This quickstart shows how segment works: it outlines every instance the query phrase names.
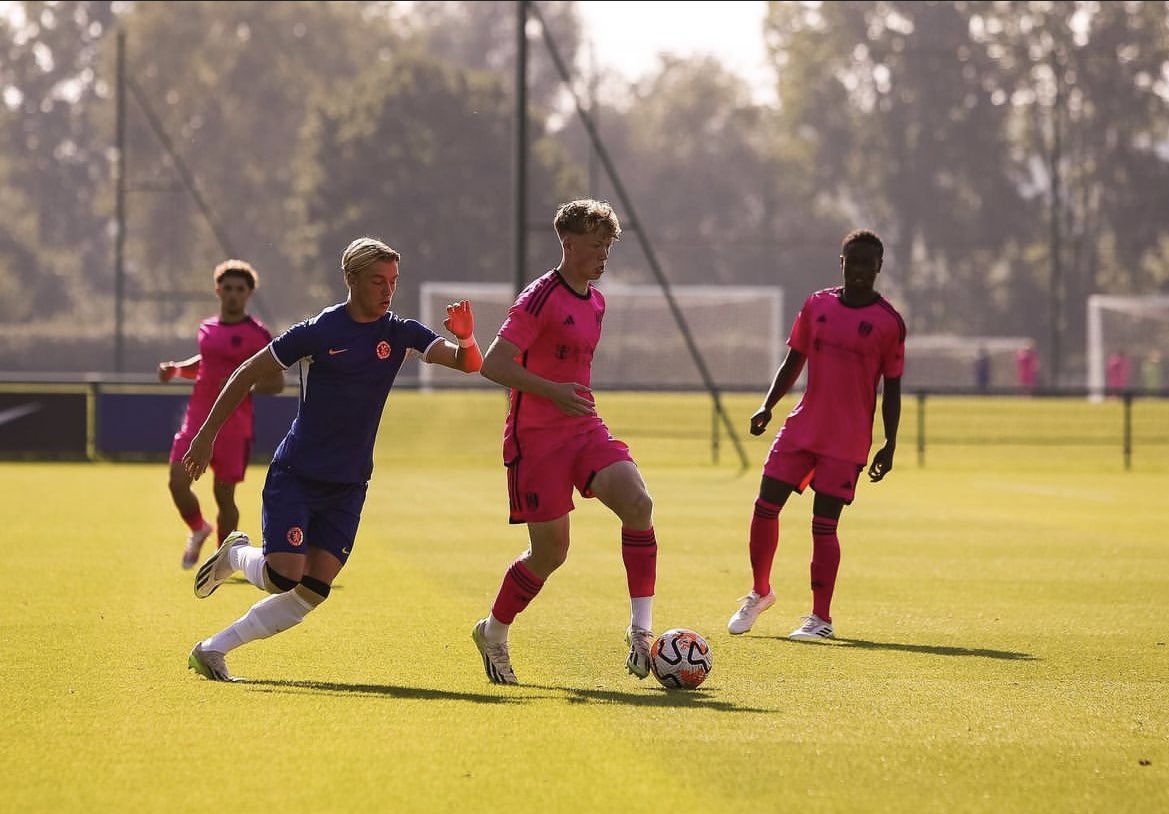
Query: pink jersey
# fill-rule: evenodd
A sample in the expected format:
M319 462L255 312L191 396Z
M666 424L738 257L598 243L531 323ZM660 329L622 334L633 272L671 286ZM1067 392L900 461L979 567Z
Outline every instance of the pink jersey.
M237 367L268 344L272 338L267 328L256 318L248 316L239 323L222 323L218 317L209 318L201 322L198 333L198 348L201 359L197 376L180 433L189 430L196 431L202 426L226 380ZM251 438L253 434L253 413L252 398L250 393L222 426L220 436Z
M590 286L587 295L580 295L568 285L555 269L532 282L517 298L498 333L501 338L515 345L521 351L515 360L537 376L556 382L575 382L590 386L592 358L600 337L605 307L604 297L597 288ZM510 394L510 407L504 434L504 459L507 464L518 458L527 433L555 428L559 435L572 436L596 427L600 422L596 416L571 417L563 413L548 399L513 389ZM540 431L539 436L546 439L548 434Z
M816 292L807 299L796 318L788 342L791 348L805 355L807 362L807 386L803 397L787 418L779 434L792 446L826 456L856 463L865 463L870 450L878 384L881 378L901 378L904 366L905 325L897 311L883 297L864 307L850 307L840 300L842 289L837 287Z

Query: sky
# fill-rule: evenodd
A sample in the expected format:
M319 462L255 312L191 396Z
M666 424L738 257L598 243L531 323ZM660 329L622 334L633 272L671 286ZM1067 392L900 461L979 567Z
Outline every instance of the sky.
M681 56L708 54L715 56L734 72L748 79L757 102L774 100L774 71L767 66L762 30L767 4L764 0L729 2L705 2L701 1L663 2L584 0L577 5L586 28L584 56L586 60L590 41L600 65L613 69L632 82L654 71L659 53L666 52Z

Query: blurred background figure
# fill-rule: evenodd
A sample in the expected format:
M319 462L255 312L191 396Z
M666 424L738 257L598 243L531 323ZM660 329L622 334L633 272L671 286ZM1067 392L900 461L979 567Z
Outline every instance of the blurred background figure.
M1131 369L1131 362L1127 353L1122 350L1118 350L1109 355L1106 366L1106 382L1108 390L1114 393L1118 393L1128 388Z
M1151 350L1142 361L1140 372L1142 387L1147 394L1156 394L1161 392L1164 385L1161 353L1157 350Z
M978 351L974 361L974 381L976 390L980 393L985 393L989 390L991 379L991 357L985 346L981 346Z
M1033 394L1038 376L1039 362L1033 341L1029 341L1025 346L1016 353L1016 370L1018 386L1025 395Z

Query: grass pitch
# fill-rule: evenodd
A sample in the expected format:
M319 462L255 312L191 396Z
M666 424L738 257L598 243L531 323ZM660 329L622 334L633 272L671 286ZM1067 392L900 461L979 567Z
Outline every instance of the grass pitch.
M631 443L654 498L660 550L656 626L697 628L712 644L715 671L696 693L669 692L624 674L622 634L628 618L617 520L594 501L578 501L570 559L513 627L512 656L523 687L503 688L487 683L468 633L491 603L505 567L526 545L523 528L508 526L499 443L505 400L495 391L468 395L400 393L391 396L358 544L329 601L293 631L234 651L228 662L247 684L211 684L185 669L193 643L238 618L261 594L239 579L199 602L178 563L185 532L169 502L164 464L0 464L6 538L0 550L3 568L0 766L5 811L391 811L530 812L685 811L1153 811L1169 809L1169 506L1164 448L1147 450L1126 473L1114 448L943 447L916 466L910 403L895 471L881 484L865 484L841 521L842 565L833 609L839 640L828 644L795 644L784 637L809 610L810 498L793 498L785 509L774 578L779 601L746 637L729 637L725 623L750 583L745 534L770 434L745 440L752 466L740 475L726 446L716 466L700 437L710 426L709 406L700 396L600 394L600 406L612 429ZM244 529L256 532L264 467L254 465L239 495ZM757 397L731 398L728 406L744 427ZM213 513L209 484L200 484L205 511Z

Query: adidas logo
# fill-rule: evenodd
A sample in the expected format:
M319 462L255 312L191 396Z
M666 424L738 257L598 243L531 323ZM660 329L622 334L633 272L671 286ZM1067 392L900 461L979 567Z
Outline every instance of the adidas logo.
M564 320L563 325L569 326L570 325L576 325L572 315L570 315Z

